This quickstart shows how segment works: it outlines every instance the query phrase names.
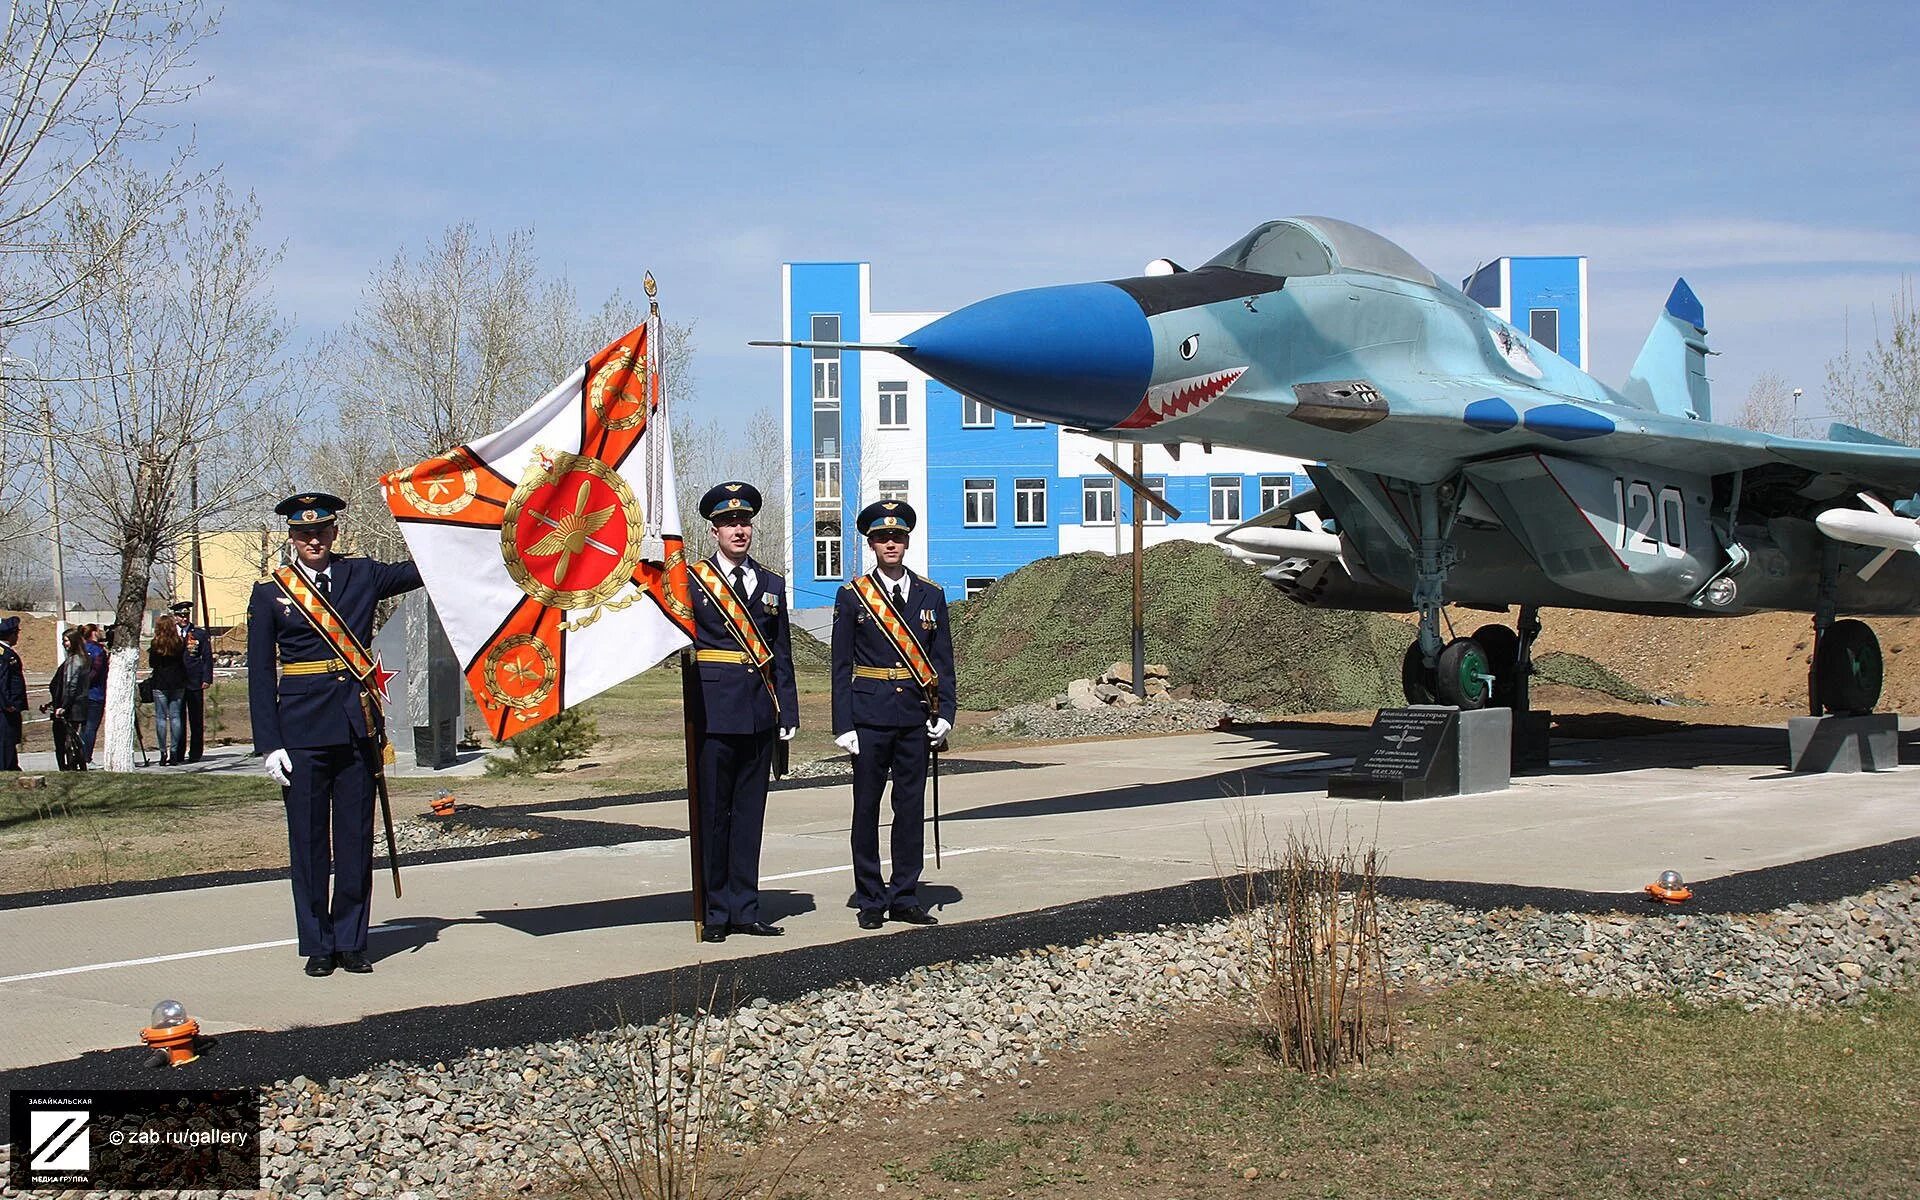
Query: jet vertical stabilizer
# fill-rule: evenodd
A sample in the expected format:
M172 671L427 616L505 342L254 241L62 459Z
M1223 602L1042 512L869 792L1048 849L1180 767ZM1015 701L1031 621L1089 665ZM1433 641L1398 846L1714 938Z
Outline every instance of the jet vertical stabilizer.
M1704 367L1707 349L1703 306L1682 277L1677 281L1621 392L1629 402L1664 414L1708 421L1712 419L1709 385Z

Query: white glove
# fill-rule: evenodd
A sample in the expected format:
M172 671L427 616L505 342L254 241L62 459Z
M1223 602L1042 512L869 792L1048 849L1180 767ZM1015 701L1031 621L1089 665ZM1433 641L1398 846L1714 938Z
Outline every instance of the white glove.
M944 740L952 727L949 721L943 718L936 717L927 723L927 729L930 740L937 743Z
M284 787L290 785L292 763L288 750L278 749L267 755L264 761L265 770L277 783Z
M834 739L835 743L849 754L857 756L859 752L859 745L857 731L850 730Z
M779 740L784 742L792 740L797 735L798 726L782 728L778 731Z

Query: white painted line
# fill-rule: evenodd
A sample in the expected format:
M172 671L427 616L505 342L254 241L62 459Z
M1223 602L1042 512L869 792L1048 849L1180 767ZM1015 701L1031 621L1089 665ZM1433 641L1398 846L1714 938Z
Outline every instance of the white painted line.
M129 967L297 945L297 938L207 949L121 961L77 966L0 978L0 985L39 979ZM415 926L404 924L375 925L368 930L369 934L411 929Z
M810 876L853 872L851 864L799 871L761 877L761 883L780 881ZM994 848L982 846L944 851L942 857L955 857L989 850ZM883 859L880 864L883 869L891 865L891 859ZM0 984L7 981L0 979Z

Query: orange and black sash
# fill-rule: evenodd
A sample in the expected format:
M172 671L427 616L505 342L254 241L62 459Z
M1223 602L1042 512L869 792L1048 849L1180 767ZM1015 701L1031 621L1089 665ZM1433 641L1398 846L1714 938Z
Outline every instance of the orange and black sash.
M274 570L272 577L282 591L353 674L376 706L384 707L380 692L372 683L374 664L372 657L327 600L314 589L304 574L291 565Z
M870 575L863 575L852 581L856 592L901 656L919 685L932 698L937 684L937 675L927 654L907 623L887 598L883 590Z
M772 675L774 652L762 636L740 598L709 561L701 560L690 567L689 576L700 586L719 610L728 629L747 657L748 662L755 667L773 700L776 714L780 714L781 706Z

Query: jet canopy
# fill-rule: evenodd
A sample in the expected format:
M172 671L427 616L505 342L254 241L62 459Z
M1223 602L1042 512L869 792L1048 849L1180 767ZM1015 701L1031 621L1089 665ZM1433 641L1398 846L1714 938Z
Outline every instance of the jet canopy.
M1321 275L1350 271L1389 276L1429 286L1436 284L1435 276L1408 252L1391 241L1362 227L1332 218L1309 216L1265 222L1204 265L1285 277Z

